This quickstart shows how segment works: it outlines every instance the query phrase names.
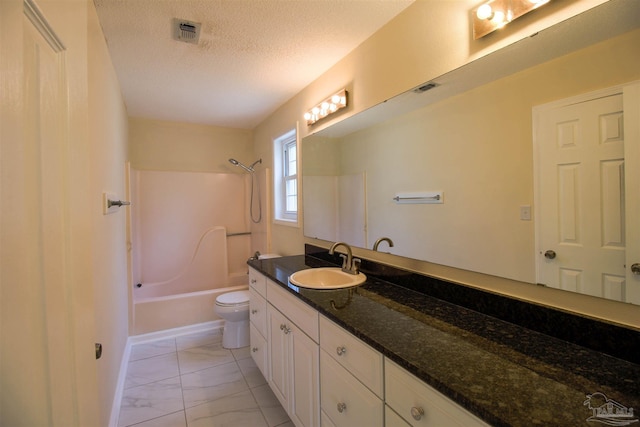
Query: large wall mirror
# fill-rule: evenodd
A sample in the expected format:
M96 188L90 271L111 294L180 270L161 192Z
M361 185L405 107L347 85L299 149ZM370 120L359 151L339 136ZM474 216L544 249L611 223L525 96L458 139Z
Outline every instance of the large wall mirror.
M638 135L624 128L639 122L637 109L635 119L625 120L626 108L637 108L634 92L624 92L640 79L640 9L636 0L612 0L597 7L431 81L437 85L433 89L409 91L368 110L312 134L302 140L304 231L306 238L345 242L369 250L378 238L389 237L395 245L382 242L378 250L392 254L531 283L543 283L555 287L621 301L640 303L640 275L631 272L631 264L640 263L640 249L628 240L640 227L640 215L630 216L640 203L638 172L631 171L634 162L625 158L624 147L639 147ZM583 129L569 125L575 118L556 118L566 112L563 108L590 100L617 97L617 103L594 119L595 133L623 148L613 158L601 161L593 173L604 177L596 185L589 178L592 173L556 166L541 170L540 135L545 132L575 142ZM610 246L615 254L616 271L587 275L582 268L566 263L569 250L584 243L586 234L594 234L598 246ZM544 174L557 178L553 183L566 197L558 204L558 194L551 196L540 187ZM607 209L583 195L585 190L603 196ZM551 223L551 241L544 241L540 229L548 219ZM584 253L583 266L604 255ZM583 225L582 219L595 214L595 223ZM604 241L599 229L606 229L610 241ZM565 160L563 166L576 164L575 160ZM565 231L572 227L574 234Z

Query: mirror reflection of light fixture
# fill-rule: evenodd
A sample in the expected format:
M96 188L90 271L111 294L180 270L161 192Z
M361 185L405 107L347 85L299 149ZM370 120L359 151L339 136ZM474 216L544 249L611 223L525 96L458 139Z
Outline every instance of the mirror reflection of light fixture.
M304 114L304 117L307 122L307 125L311 125L324 118L347 106L347 93L346 89L342 89L342 90L331 96L312 108Z
M474 39L478 39L504 26L513 20L549 2L551 0L491 0L484 3L472 11Z

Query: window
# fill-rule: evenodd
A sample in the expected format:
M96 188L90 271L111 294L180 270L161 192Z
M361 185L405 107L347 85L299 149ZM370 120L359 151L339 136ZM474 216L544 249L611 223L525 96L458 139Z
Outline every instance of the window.
M276 222L280 222L289 225L297 225L298 213L298 158L297 135L296 130L292 130L274 140L274 175L275 217Z

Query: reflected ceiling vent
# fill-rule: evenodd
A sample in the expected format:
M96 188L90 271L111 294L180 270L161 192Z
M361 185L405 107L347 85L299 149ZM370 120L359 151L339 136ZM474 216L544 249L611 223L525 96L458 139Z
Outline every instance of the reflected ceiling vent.
M193 44L197 44L199 40L201 27L201 23L198 23L180 19L174 18L173 22L174 38L179 41Z
M414 93L422 93L434 88L439 85L435 83L427 83L413 90Z

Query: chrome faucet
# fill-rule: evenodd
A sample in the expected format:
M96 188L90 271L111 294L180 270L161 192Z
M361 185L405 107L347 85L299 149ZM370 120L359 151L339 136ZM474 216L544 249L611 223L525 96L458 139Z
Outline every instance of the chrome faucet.
M384 241L388 242L389 246L390 247L394 247L394 243L393 242L390 238L386 237L382 237L382 238L377 239L373 246L373 250L376 251L378 251L378 247L380 243Z
M352 251L351 247L347 244L343 242L335 242L329 250L329 255L334 255L335 249L339 246L343 246L346 250L347 254L339 254L343 259L342 271L355 275L359 273L359 268L361 260L357 258L353 258Z

